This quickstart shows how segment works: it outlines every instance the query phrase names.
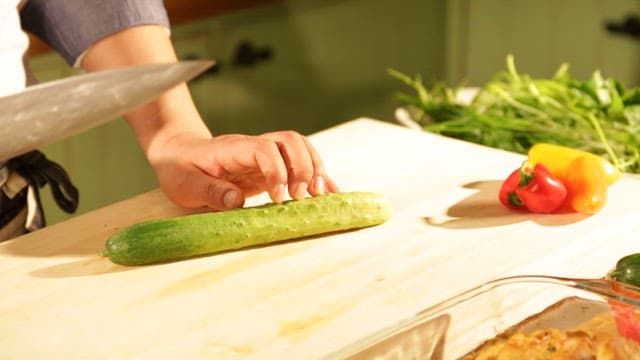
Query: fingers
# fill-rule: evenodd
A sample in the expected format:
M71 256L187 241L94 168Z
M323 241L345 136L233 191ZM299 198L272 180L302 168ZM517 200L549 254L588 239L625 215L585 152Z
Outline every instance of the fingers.
M328 192L334 192L338 191L336 184L326 175L323 163L319 154L305 136L293 131L284 131L280 132L264 134L263 136L276 141L281 154L286 166L287 183L289 188L289 193L293 199L301 199L308 193L314 195L318 195Z
M319 154L306 137L302 137L303 140L311 158L315 175L312 182L309 187L309 192L313 195L319 195L326 192L338 192L339 188L331 178L326 174L323 163Z
M285 192L285 185L287 182L287 174L285 162L282 158L279 150L277 144L273 143L261 147L254 155L256 163L265 180L266 189L269 194L271 199L276 203L280 203L284 200Z
M294 199L301 199L305 197L308 191L310 182L312 182L315 171L312 159L303 137L294 131L275 133L273 137L277 144L281 155L286 167L287 182L290 196Z
M310 184L311 189L310 192L313 195L319 195L323 193L334 193L339 192L339 188L335 182L327 175L316 176L314 179L312 184Z
M301 199L308 193L312 195L318 195L328 192L338 192L337 185L327 176L319 154L305 137L294 131L281 131L257 136L237 135L223 135L216 138L208 145L201 148L200 155L195 162L196 166L211 177L225 180L242 189L245 196L250 196L265 191L276 204L283 201L288 192L292 199Z

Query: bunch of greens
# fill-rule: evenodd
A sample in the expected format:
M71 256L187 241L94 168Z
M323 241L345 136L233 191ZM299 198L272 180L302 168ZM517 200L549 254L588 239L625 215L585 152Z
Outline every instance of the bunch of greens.
M537 78L517 72L513 56L509 54L506 59L506 70L498 73L480 89L470 103L459 102L459 93L464 87L449 87L443 83L438 83L429 88L425 86L420 76L411 77L396 70L389 70L389 74L414 89L415 94L399 93L397 100L410 111L411 119L418 123L424 130L488 146L525 154L533 144L542 142L563 145L591 152L605 157L623 172L640 173L640 87L627 88L618 80L603 77L599 71L595 71L590 79L583 81L572 78L566 63L561 65L551 79Z

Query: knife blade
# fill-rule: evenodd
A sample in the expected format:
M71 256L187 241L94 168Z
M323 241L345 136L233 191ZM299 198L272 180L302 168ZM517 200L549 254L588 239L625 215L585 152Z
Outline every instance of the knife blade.
M213 60L194 60L171 63L142 65L83 74L32 86L21 92L0 98L0 163L13 157L100 125L117 118L130 110L149 102L171 88L183 82L190 80L213 65Z

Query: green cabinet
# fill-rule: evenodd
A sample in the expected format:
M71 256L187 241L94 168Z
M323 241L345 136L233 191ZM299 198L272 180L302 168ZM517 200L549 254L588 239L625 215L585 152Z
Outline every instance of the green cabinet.
M569 62L572 76L582 79L590 77L594 70L599 69L604 75L620 79L626 86L638 86L640 82L640 39L606 32L605 26L608 21L622 22L629 15L640 16L640 0L540 0L536 1L522 0L448 0L447 47L447 78L451 81L465 80L476 86L485 82L496 72L505 68L505 58L508 53L514 54L518 70L539 77L551 76L562 62Z
M405 0L399 1L378 0L352 1L290 1L194 23L174 29L173 34L181 57L203 57L219 59L220 72L204 79L192 82L191 87L199 108L215 133L243 132L254 133L284 129L293 129L308 134L359 116L370 116L391 120L394 106L393 94L399 85L386 74L386 68L393 67L424 73L435 79L443 76L443 53L444 1ZM234 65L234 55L242 42L249 42L258 48L268 48L273 53L270 59L248 66Z

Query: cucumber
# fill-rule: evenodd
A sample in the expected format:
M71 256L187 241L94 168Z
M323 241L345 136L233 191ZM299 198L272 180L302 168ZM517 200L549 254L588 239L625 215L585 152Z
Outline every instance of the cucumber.
M299 200L291 200L278 204L273 203L251 207L141 222L125 228L108 238L102 255L109 258L114 263L124 265L140 265L174 261L248 247L320 234L366 227L380 224L389 219L392 213L391 207L381 194L373 192L344 192L331 193Z

